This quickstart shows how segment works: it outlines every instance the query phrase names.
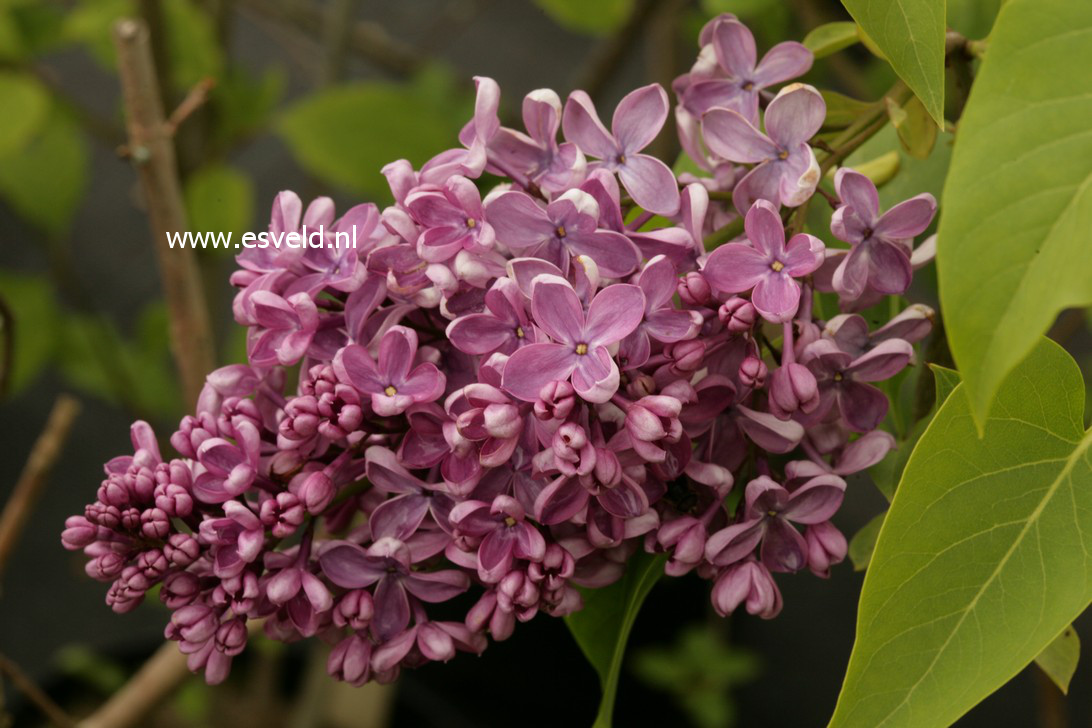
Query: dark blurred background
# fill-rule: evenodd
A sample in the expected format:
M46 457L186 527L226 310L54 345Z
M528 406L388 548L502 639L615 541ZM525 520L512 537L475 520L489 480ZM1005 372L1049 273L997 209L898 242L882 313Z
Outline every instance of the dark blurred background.
M116 151L125 139L110 25L122 15L143 15L152 26L168 110L203 78L216 79L210 101L183 123L176 140L191 230L240 232L264 228L275 192L294 188L303 198L331 194L341 210L361 200L390 201L379 167L402 156L417 165L450 145L472 109L473 75L493 76L503 88L502 113L513 120L524 94L539 87L589 89L605 117L626 91L654 80L667 85L694 62L698 29L713 14L733 11L754 29L761 53L780 40L799 39L818 24L849 18L834 0L406 0L398 3L369 0L86 0L82 2L0 0L0 296L10 312L14 360L0 408L0 500L6 499L58 392L72 392L83 402L82 415L0 583L0 649L76 716L105 699L161 642L165 612L155 602L120 617L103 605L105 587L83 575L83 556L63 551L58 540L63 520L93 498L105 459L128 451L128 422L141 416L169 435L184 408L167 345L167 324L156 263L134 171ZM661 581L637 621L618 699L616 726L819 726L830 716L852 644L860 575L846 562L826 582L805 574L780 579L786 609L770 623L741 614L724 621L711 614L706 585L693 578ZM239 661L229 684L210 690L191 680L148 724L159 726L432 726L587 725L598 701L598 680L559 621L542 616L484 654L405 673L394 687L353 690L321 679L325 646L257 644ZM1087 726L1092 668L1080 667L1067 700L1032 667L958 723L962 726ZM817 63L808 80L859 98L875 99L892 80L890 70L858 46ZM225 252L203 251L199 260L216 326L219 362L243 361L242 331L231 320L230 258ZM944 134L933 156L923 162L902 156L904 174L883 191L885 203L927 190L940 197L951 137ZM853 482L838 523L850 537L886 504L866 477ZM949 0L949 24L972 39L986 36L1000 0ZM17 726L44 724L19 693L4 684L4 708ZM862 162L898 148L890 133L860 152ZM655 150L670 162L678 152L677 142L665 131ZM1078 317L1066 330L1087 351L1086 323ZM914 295L927 302L936 298L928 274Z

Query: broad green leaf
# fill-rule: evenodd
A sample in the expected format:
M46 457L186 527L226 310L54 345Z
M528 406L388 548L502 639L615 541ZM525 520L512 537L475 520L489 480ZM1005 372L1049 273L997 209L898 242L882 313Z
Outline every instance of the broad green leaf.
M852 16L902 79L921 100L931 116L939 125L943 125L945 26L945 0L843 0L843 4Z
M1036 664L1057 686L1063 694L1067 694L1070 682L1079 662L1080 650L1079 636L1071 624L1063 630L1035 659Z
M689 626L680 636L677 643L669 647L646 647L636 652L631 661L634 674L644 682L670 694L699 728L730 728L736 724L737 711L732 693L732 688L756 678L759 662L755 654L740 646L729 644L723 639L719 626Z
M824 129L840 129L848 126L860 116L874 107L875 103L861 101L837 92L828 90L820 91L826 106L826 115L823 126Z
M162 4L172 79L180 91L185 91L206 77L219 78L223 67L224 59L212 20L193 0L164 0Z
M61 38L67 42L83 44L97 61L106 68L116 68L116 51L112 40L111 29L114 23L120 18L133 15L135 8L134 0L81 0L75 7L66 13L61 30Z
M918 97L914 96L904 105L900 107L885 96L890 119L896 130L901 146L912 156L919 159L927 159L936 143L939 129L930 117Z
M629 17L634 5L633 0L534 0L536 5L540 8L557 24L571 31L592 35L606 35L620 26Z
M197 171L186 182L184 193L190 229L197 232L216 232L233 233L236 240L248 229L253 218L254 206L254 189L250 178L236 169L222 164L213 164Z
M1042 339L1031 355L1003 382L980 440L961 383L940 409L913 452L883 526L863 586L858 614L856 642L831 727L895 726L933 728L949 725L1027 665L1088 606L1092 593L1092 433L1083 430L1084 384L1077 364L1059 345Z
M982 39L988 36L994 21L1004 0L947 0L946 7L947 25L970 39Z
M866 176L879 188L891 180L898 173L900 166L900 157L897 151L893 150L871 160L856 165L855 170Z
M0 116L0 165L5 156L17 151L31 139L44 123L50 108L49 94L35 78L25 73L0 70L0 109L4 109Z
M949 368L934 364L929 364L935 380L935 400L937 410L941 407L961 380L959 372Z
M856 23L848 21L840 21L823 24L810 31L803 40L803 44L813 53L816 59L825 57L857 43L859 39Z
M85 138L74 121L54 107L38 132L24 147L6 156L0 164L0 197L25 219L53 235L60 235L67 229L84 193L88 178L89 152Z
M1063 0L1010 0L1002 8L959 127L938 234L938 267L942 309L960 312L948 322L948 341L972 402L972 411L979 424L987 416L994 393L1007 373L1028 354L1062 309L1092 304L1092 235L1092 135L1089 131L1092 100L1092 3Z
M878 536L886 516L886 510L873 518L855 534L849 542L848 552L854 571L864 571L867 567L873 554Z
M10 378L10 393L16 393L33 382L53 357L60 341L61 316L50 281L44 277L8 270L0 271L0 294L11 310L14 320L13 331L13 366Z
M891 501L913 450L925 431L935 414L947 399L953 389L959 382L959 372L929 363L934 378L936 406L925 416L912 425L904 438L898 442L896 449L888 453L884 460L869 469L869 473L877 487L886 498Z
M665 555L653 556L639 550L628 562L624 576L617 582L605 588L582 590L585 608L565 618L566 623L585 656L599 674L602 693L602 700L593 728L611 728L614 702L627 640L641 605L649 592L662 575L666 559Z
M392 160L392 150L408 159L417 168L435 154L457 144L456 135L466 119L463 106L444 83L432 79L414 85L366 82L336 86L305 97L285 111L277 123L277 129L302 165L324 181L373 198L390 199L389 188L379 169ZM437 93L438 82L443 84Z

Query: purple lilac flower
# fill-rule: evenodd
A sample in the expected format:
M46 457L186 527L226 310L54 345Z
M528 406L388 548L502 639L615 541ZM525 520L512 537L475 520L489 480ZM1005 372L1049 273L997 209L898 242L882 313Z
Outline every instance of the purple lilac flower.
M517 351L509 358L504 371L503 388L524 401L535 401L544 386L555 380L565 381L571 379L576 392L588 402L606 402L618 388L619 370L607 347L623 339L641 323L644 311L644 294L638 286L623 284L610 285L595 296L585 313L578 296L567 281L551 276L536 277L533 288L532 309L539 326L555 342L532 344Z
M432 362L423 362L411 370L418 347L417 331L400 326L392 326L380 341L378 360L373 360L364 347L354 344L339 351L332 363L340 381L355 387L361 394L370 395L372 409L381 416L401 415L411 404L434 401L443 393L446 379Z
M712 31L712 44L717 64L726 77L699 80L690 84L685 93L687 109L698 116L715 107L734 109L755 126L758 121L759 97L762 90L803 75L810 69L814 59L812 53L800 43L788 41L773 46L758 63L754 37L747 27L734 19L717 23Z
M678 210L679 200L678 186L669 167L654 157L639 152L653 141L665 123L669 108L666 92L656 83L636 90L625 96L615 109L610 132L601 122L590 97L582 91L573 92L566 103L563 119L564 137L576 144L585 154L600 159L588 167L602 166L618 174L623 185L637 204L651 212L666 215L674 214Z
M851 244L852 249L835 270L832 283L835 289L848 299L857 299L869 288L881 294L896 295L904 293L909 287L912 275L911 260L911 241L929 226L936 212L936 201L930 193L924 193L905 201L880 214L878 193L870 178L849 168L840 168L835 176L835 188L843 204L833 213L830 230L838 238Z
M749 243L731 243L718 247L707 260L703 273L714 287L726 293L735 293L753 290L751 301L760 314L768 320L777 322L790 320L797 312L800 300L800 287L793 277L802 277L816 270L822 264L824 245L818 238L804 233L796 234L786 245L784 228L776 207L766 200L759 200L748 210L745 220L745 230Z
M825 103L816 89L805 84L791 84L782 89L767 108L765 115L765 135L739 112L724 108L713 108L702 118L702 130L705 142L713 153L726 160L757 165L734 186L732 197L735 208L743 214L757 199L765 199L777 205L797 207L813 194L819 181L819 166L808 142L820 128L826 114Z

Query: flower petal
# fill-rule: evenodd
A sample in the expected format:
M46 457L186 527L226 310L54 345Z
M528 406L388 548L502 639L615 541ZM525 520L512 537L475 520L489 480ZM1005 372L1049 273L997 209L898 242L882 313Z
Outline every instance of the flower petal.
M585 328L585 318L582 305L576 293L566 280L550 276L543 276L535 281L532 296L532 310L537 325L557 342L569 345L575 345L583 340Z
M834 181L837 194L843 203L853 209L859 218L867 225L875 221L879 213L879 202L878 193L874 183L867 176L847 167L842 167L836 172Z
M731 76L740 81L753 81L757 57L755 42L753 35L747 27L734 19L716 24L712 36L712 44L719 65Z
M757 129L740 114L733 110L722 108L713 108L702 117L702 131L704 140L711 151L720 157L729 161L745 163L757 163L776 158L780 151L775 143L768 137Z
M897 239L912 238L924 232L932 221L937 209L936 199L930 193L923 193L896 205L883 214L875 223L874 228L875 235Z
M617 142L600 120L590 97L583 91L578 90L571 93L565 105L562 123L565 140L575 143L580 150L588 155L602 159L613 159L619 152Z
M729 243L718 247L710 255L702 272L713 287L724 293L736 293L750 290L771 271L767 256L745 243Z
M628 156L638 152L652 142L659 133L667 118L669 107L668 97L662 86L655 83L634 90L626 95L617 105L612 120L612 130L619 149Z
M540 391L545 384L555 380L567 381L576 367L578 358L572 346L562 344L540 343L523 347L510 356L505 365L502 377L502 388L517 398L529 402L536 401Z
M643 317L645 309L645 296L640 287L630 284L614 284L602 289L592 301L589 307L582 341L591 349L600 346L608 346L622 339L638 327Z
M766 132L771 140L786 150L811 139L820 128L826 115L826 107L822 97L816 89L808 85L796 83L784 87L770 103L766 110L765 119Z
M627 155L625 163L619 167L618 172L622 184L631 195L635 203L649 211L662 215L674 215L679 207L678 183L671 169L662 161L649 155L635 153Z
M753 81L759 86L764 88L778 84L803 75L810 69L814 61L814 54L802 44L794 41L786 41L773 46L765 55L754 70Z

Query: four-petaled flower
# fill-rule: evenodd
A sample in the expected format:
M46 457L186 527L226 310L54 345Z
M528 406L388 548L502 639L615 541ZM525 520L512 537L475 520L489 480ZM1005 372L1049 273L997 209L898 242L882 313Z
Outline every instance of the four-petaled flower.
M769 321L782 322L791 320L798 310L801 290L794 278L804 276L814 271L823 263L824 245L817 237L803 233L795 234L786 244L785 231L776 207L766 200L759 200L748 210L745 220L745 232L750 243L731 243L718 247L710 255L703 272L705 276L714 287L726 293L737 293L753 289L751 300L756 310Z
M765 134L761 132L739 112L725 108L714 108L705 114L702 121L703 138L713 153L729 161L757 165L735 185L732 196L734 205L742 213L749 209L755 200L766 199L777 205L799 206L814 193L819 180L819 166L808 142L820 128L826 115L825 103L817 90L811 86L795 83L784 87L770 103L765 114Z
M663 215L673 215L679 208L679 194L676 179L669 167L657 158L639 152L654 140L665 123L670 108L666 92L659 84L651 84L627 94L616 107L612 120L612 128L609 132L602 123L588 94L582 91L573 91L566 104L563 119L564 136L575 144L586 154L601 160L588 165L590 170L599 165L618 174L622 184L637 204L649 211Z
M370 395L372 409L379 415L384 417L402 414L411 404L434 401L442 395L446 382L445 376L432 362L424 362L411 370L418 344L416 331L402 326L392 326L382 337L379 347L378 363L372 359L364 347L354 344L342 348L334 357L333 366L339 380L354 387L363 394Z
M904 293L909 287L912 275L911 256L913 238L926 230L934 217L937 207L935 198L930 193L924 193L896 205L880 215L878 193L872 181L863 174L848 168L840 168L835 176L835 188L843 204L832 214L831 231L836 237L851 244L852 249L843 259L833 274L832 285L846 299L858 299L869 289L881 294L895 295Z
M502 387L519 399L534 402L543 386L552 381L572 379L573 388L585 401L600 403L608 401L617 390L620 377L619 370L608 347L624 338L640 324L644 314L644 295L639 287L631 284L614 284L600 291L592 301L586 314L576 293L566 280L551 275L541 275L534 280L532 296L532 312L539 327L557 343L537 343L519 349L508 359L503 372Z

